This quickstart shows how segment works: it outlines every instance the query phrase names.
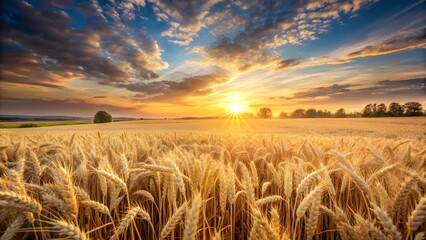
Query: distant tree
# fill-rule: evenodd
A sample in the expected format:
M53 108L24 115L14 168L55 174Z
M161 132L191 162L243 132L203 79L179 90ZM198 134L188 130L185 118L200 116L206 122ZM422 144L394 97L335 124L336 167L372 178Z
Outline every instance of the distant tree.
M407 116L421 116L423 115L422 110L423 110L422 106L423 105L418 102L408 102L403 105L404 110L404 114Z
M382 104L377 105L376 112L376 116L379 117L384 117L386 116L387 108L385 104L384 103L380 103Z
M324 118L324 114L325 115L323 111L322 110L318 110L316 115L318 116L316 117L323 118Z
M335 114L335 117L338 118L344 118L346 117L346 113L345 109L341 108L337 110Z
M371 110L372 110L370 114L370 117L377 117L377 104L375 103L371 105Z
M371 104L368 104L363 108L362 112L362 116L365 117L369 117L371 110Z
M329 118L332 117L332 116L331 112L325 109L324 112L324 116L325 118Z
M306 109L305 116L303 117L309 118L313 118L318 117L317 112L317 110L315 109L308 109L307 111Z
M290 116L292 118L303 118L305 114L305 110L303 109L297 109L293 111Z
M103 123L112 122L112 116L105 111L99 111L95 114L94 119L94 123Z
M364 108L362 112L362 116L365 117L373 117L375 114L376 108L376 104L367 104Z
M404 112L404 109L399 103L393 102L389 105L388 111L388 115L394 117L396 117L403 116Z
M353 112L352 115L352 117L357 118L361 118L362 117L362 113L360 112Z
M263 118L271 118L272 116L272 112L270 108L261 108L258 113L258 115L257 113L258 117Z
M279 114L279 118L286 119L284 118L289 118L289 116L286 112L282 112Z

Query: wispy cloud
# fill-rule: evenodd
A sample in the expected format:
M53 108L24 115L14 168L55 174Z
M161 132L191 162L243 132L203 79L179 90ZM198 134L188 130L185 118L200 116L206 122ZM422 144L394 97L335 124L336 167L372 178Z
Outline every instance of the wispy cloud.
M417 29L413 31L405 33L400 33L400 35L391 38L379 43L372 45L367 46L357 51L352 52L348 54L343 57L345 59L350 59L363 57L383 55L392 53L397 52L419 48L426 48L426 31L425 27L420 29Z
M179 81L171 81L163 80L165 81L142 82L127 84L122 84L118 87L124 88L130 91L139 93L132 99L137 100L160 102L171 102L176 103L183 102L186 97L201 96L209 95L214 92L216 87L225 84L229 81L229 75L222 73L213 73L211 74L187 77Z
M347 99L374 99L381 98L384 96L398 96L398 95L418 97L426 93L426 78L418 78L420 79L397 80L384 80L375 82L368 84L334 84L327 86L313 88L299 91L290 96L279 96L271 97L268 99L275 100L308 101L313 100L333 102L334 101L336 102ZM426 100L426 95L422 96Z

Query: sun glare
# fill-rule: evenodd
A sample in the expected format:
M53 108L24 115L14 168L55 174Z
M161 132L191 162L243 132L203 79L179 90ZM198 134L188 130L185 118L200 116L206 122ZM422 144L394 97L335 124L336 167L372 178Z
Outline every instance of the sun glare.
M244 109L244 106L242 105L238 105L232 104L234 105L230 105L229 108L230 113L235 114L241 113Z
M235 115L239 114L246 110L247 106L242 95L240 94L233 94L229 97L228 101L228 105L227 103L229 113Z

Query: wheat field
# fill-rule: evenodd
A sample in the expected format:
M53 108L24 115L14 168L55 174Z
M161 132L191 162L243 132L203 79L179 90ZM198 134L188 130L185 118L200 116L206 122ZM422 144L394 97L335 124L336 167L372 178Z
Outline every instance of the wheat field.
M163 125L159 123L116 123L96 125L72 126L0 131L0 229L1 239L249 239L424 239L426 227L426 139L424 135L425 119L369 122L368 127L360 127L355 120L345 120L343 128L336 135L337 124L333 121L327 126L320 119L317 125L291 122L299 132L287 132L271 126L283 122L272 122L249 133L236 133L219 130L206 131L198 127L206 123L185 122L181 124ZM402 124L416 120L418 125Z

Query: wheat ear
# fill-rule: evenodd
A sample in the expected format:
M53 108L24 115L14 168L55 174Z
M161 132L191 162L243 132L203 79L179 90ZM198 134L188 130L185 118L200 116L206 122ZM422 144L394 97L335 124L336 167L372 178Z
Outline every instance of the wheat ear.
M397 240L401 240L401 235L398 231L396 227L393 223L392 220L384 210L375 205L373 205L373 211L376 215L380 221L384 229L384 231L392 237L392 239Z
M175 227L177 224L181 219L183 215L186 211L187 202L186 202L180 206L173 214L169 219L163 228L160 234L160 238L158 239L162 240L166 238Z
M321 185L319 186L318 186L307 195L302 201L296 211L296 215L298 219L302 218L305 213L309 207L312 203L315 198L322 193L324 187L325 186Z
M416 207L411 214L412 215L408 218L408 222L407 225L413 232L417 230L420 225L425 221L426 217L426 195L424 195L420 200Z
M10 224L6 230L1 237L0 240L12 240L17 232L25 222L25 216L22 214L18 214L15 218Z
M277 195L275 195L271 196L265 197L256 201L256 205L260 207L261 206L262 206L272 203L277 202L283 200L284 200L281 196Z
M259 222L258 223L266 233L267 235L267 239L272 240L278 240L279 238L278 234L277 234L268 222L262 217L260 211L254 208L252 208L252 212L254 219L255 222Z
M184 197L185 195L185 185L183 180L182 175L178 167L172 160L168 159L167 161L170 168L172 169L173 173L175 179L179 190Z
M201 205L201 196L199 193L193 198L192 202L191 207L187 215L185 223L185 227L183 235L183 240L194 240L196 235L199 216Z
M81 205L87 207L91 208L101 213L105 214L109 214L109 210L108 207L103 204L96 201L88 200L80 202Z
M42 208L41 206L36 200L29 197L25 195L23 195L8 191L0 191L0 200L0 205L4 208L12 208L28 212L32 212L33 213L38 214L41 212Z
M318 195L313 201L312 205L310 209L308 218L306 224L307 239L312 239L315 233L317 227L320 214L320 211L321 199Z
M414 239L415 240L424 240L426 237L426 232L420 232L418 233L417 233Z
M71 175L67 169L63 168L61 168L62 175L62 179L64 186L64 191L60 191L63 197L64 202L66 202L69 208L70 213L71 215L76 217L78 213L78 205L77 200Z
M114 240L117 239L117 235L122 235L127 229L133 221L137 215L141 215L144 220L150 221L150 217L148 213L143 210L142 208L138 207L132 207L120 222L116 230L116 235L113 235L110 239L110 240Z
M103 176L107 179L111 181L117 185L123 190L126 192L127 192L127 186L125 182L119 177L115 174L107 172L102 170L97 170L96 168L96 172L102 176Z
M88 239L85 233L80 230L78 226L76 226L71 223L64 221L59 220L51 223L53 227L53 229L59 231L58 234L66 239L80 240L84 240Z
M318 171L314 171L306 176L301 182L298 186L296 190L296 194L298 195L307 189L318 177Z

